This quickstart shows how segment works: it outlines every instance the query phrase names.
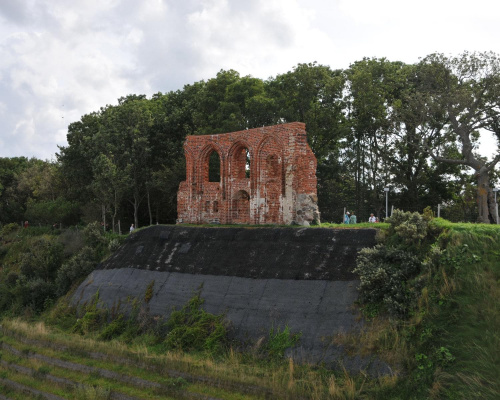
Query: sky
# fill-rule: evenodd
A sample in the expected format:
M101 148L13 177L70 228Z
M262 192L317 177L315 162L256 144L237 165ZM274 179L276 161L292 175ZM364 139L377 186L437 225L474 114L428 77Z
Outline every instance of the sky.
M291 71L299 63L317 62L335 69L344 68L366 56L413 63L433 52L456 56L464 51L493 51L500 54L500 0L424 0L414 1L392 0L60 0L0 0L0 157L24 156L54 161L58 146L66 146L67 125L80 119L82 115L95 111L109 104L117 104L117 99L128 94L145 94L149 97L155 93L182 89L185 85L215 77L219 70L235 69L242 76L248 75L264 79ZM482 153L491 156L495 142L487 136L482 139Z

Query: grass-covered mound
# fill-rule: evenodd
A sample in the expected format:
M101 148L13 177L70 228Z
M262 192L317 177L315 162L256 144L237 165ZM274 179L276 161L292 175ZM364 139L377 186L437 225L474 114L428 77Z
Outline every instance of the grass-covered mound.
M393 365L394 375L373 379L362 373L355 376L343 371L332 371L319 366L297 365L284 357L285 349L299 340L300 332L289 332L286 327L271 330L263 341L244 348L228 340L224 316L210 315L202 310L203 299L196 297L176 314L172 321L159 321L147 313L148 292L141 298L131 318L126 319L116 310L100 310L93 302L78 314L59 296L77 283L84 271L91 268L117 244L118 238L107 238L94 229L73 235L75 240L70 240L60 232L25 230L12 227L2 231L0 284L3 317L3 342L25 354L35 350L55 358L68 358L68 352L74 353L74 361L110 369L119 360L138 364L129 371L157 381L176 398L191 391L214 397L242 399L275 398L339 399L350 398L373 399L457 399L468 398L497 399L500 393L499 382L500 316L499 307L500 257L500 226L478 224L453 224L431 216L396 211L388 224L377 224L379 245L362 251L358 258L356 271L360 277L360 306L366 318L365 328L357 334L339 336L334 339L353 354L374 355ZM31 377L32 387L49 388L38 381L40 376L52 375L64 377L67 373L39 360L30 367L37 373ZM119 387L90 372L80 378L91 388L107 395ZM1 378L16 382L27 382L19 368L15 371L5 365L0 368ZM31 361L21 360L8 347L2 350L3 361L29 367ZM35 280L46 282L51 291L28 290ZM162 374L169 369L168 379L139 369L153 367ZM97 351L107 356L103 361L85 360ZM141 389L141 398L158 398L160 394ZM43 297L43 307L38 308L34 296ZM16 398L16 390L9 387L9 397ZM23 320L11 319L16 315L23 315ZM76 391L63 393L71 398ZM43 350L49 343L52 350ZM118 371L125 367L116 364Z
M373 249L365 249L359 254L356 272L361 275L360 304L370 321L360 337L338 338L342 342L351 343L351 351L375 353L393 364L399 376L393 383L393 387L380 387L371 394L378 398L424 399L429 398L472 398L495 399L500 397L500 359L500 311L500 226L477 224L454 224L430 216L395 211L382 244Z

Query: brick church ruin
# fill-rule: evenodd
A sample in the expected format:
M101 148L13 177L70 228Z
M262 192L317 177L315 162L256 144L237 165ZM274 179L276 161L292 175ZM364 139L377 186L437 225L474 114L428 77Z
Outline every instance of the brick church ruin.
M317 205L317 196L316 159L308 144L304 123L296 122L223 134L198 136L188 136L184 145L186 161L186 180L181 182L177 197L178 223L264 224L297 224L307 226L313 221L319 222L319 213Z

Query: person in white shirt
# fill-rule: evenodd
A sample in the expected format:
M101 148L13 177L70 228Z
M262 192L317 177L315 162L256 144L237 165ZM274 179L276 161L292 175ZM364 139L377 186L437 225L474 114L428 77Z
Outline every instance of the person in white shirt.
M378 222L376 220L376 218L373 213L371 213L369 218L369 222L372 223Z

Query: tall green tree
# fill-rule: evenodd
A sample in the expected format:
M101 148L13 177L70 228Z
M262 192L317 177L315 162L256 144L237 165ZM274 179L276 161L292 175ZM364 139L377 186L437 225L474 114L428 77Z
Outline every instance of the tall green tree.
M92 170L92 162L100 153L99 147L95 146L95 139L101 128L103 107L98 111L83 115L79 121L71 123L68 127L67 141L68 145L59 147L59 151L56 155L57 159L61 166L61 173L66 189L66 196L71 200L77 200L81 202L86 202L93 197L90 185L93 177Z
M147 99L140 97L133 96L129 98L121 99L118 106L109 106L103 112L101 129L96 137L94 146L100 149L103 154L113 156L119 170L128 172L128 186L124 196L133 208L134 224L139 228L139 206L148 195L149 186L152 181L151 161L153 150L151 146L149 135L153 120L152 112Z
M347 132L343 94L345 87L345 77L341 70L331 70L328 66L315 63L299 64L293 70L270 79L266 83L266 89L269 97L275 106L274 115L274 123L281 123L299 121L305 123L308 134L308 141L318 161L318 201L324 220L334 220L337 216L341 218L341 210L345 199L353 197L346 170L342 162L342 142L346 136Z
M17 174L17 189L27 197L36 200L54 200L61 195L62 187L59 169L59 163L44 161L32 158L28 162L27 168Z
M14 222L19 222L23 219L27 198L18 192L17 188L18 184L18 177L28 166L28 159L25 157L16 157L12 158L0 158L0 223L4 224Z
M421 61L418 66L419 89L413 100L420 109L420 132L424 138L422 143L436 162L469 167L473 170L477 183L478 222L487 223L494 221L496 213L490 181L490 174L500 160L500 57L493 53L465 53L455 57L448 57L442 54L432 54ZM488 161L477 153L477 143L482 130L493 132L497 139L497 146L494 157Z
M116 218L126 189L130 186L127 168L123 169L118 168L111 158L104 154L100 154L93 162L93 180L91 184L92 189L96 197L102 205L103 213L103 225L106 230L106 213L109 212L112 219L112 229L115 233Z
M403 64L390 62L385 59L365 59L352 64L345 72L347 81L347 88L345 92L346 104L346 114L348 119L349 131L345 148L343 152L343 161L348 167L353 176L355 187L355 192L353 197L354 207L359 210L365 205L379 213L383 204L383 187L393 183L388 158L391 136L389 119L392 105L397 97ZM365 220L369 215L364 215Z

